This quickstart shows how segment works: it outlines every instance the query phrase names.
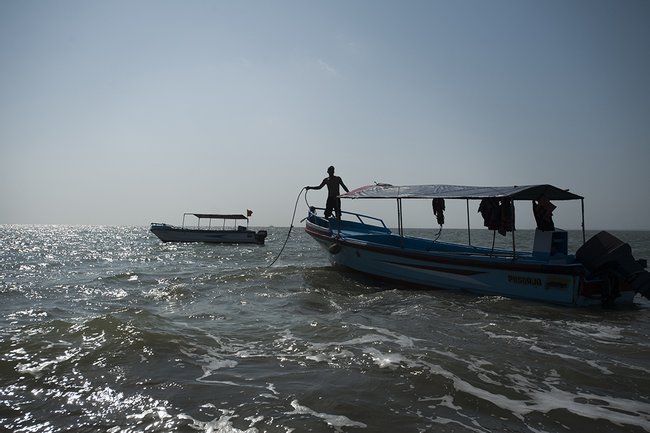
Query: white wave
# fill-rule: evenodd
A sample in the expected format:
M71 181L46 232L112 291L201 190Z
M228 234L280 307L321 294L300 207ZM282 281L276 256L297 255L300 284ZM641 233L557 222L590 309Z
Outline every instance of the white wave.
M492 433L488 430L483 429L476 427L470 426L461 422L460 421L442 417L436 417L430 420L433 421L431 422L445 426L454 424L460 426L464 429L478 433Z
M411 348L415 346L415 341L424 341L421 339L414 338L401 334L395 333L389 330L384 328L374 327L363 325L356 325L361 329L372 330L378 332L378 333L392 338L394 343L398 344L400 347Z
M195 430L212 433L257 433L260 431L252 425L260 421L259 417L250 420L251 426L245 430L242 430L235 427L230 419L238 417L236 416L233 411L221 410L222 414L219 418L206 422L198 420L189 415L184 414L178 415L178 418L188 420L193 423L189 426Z
M324 420L327 424L336 428L347 427L367 428L366 424L352 420L345 416L341 415L335 415L317 412L305 406L299 404L298 400L293 400L291 404L295 411L286 412L287 415L300 414L307 414Z
M412 365L413 363L406 358L400 354L396 353L388 353L390 354L383 353L378 350L374 348L364 349L364 352L372 357L374 363L381 368L385 368L396 369L403 365Z
M512 340L516 342L533 344L537 342L537 338L531 338L520 335L514 335L498 334L492 331L488 331L485 326L483 330L488 337L492 339Z
M80 348L65 350L65 353L51 360L43 360L32 362L18 364L15 368L19 373L30 374L36 378L40 378L43 376L44 372L51 368L53 369L60 363L65 362L79 356L81 352Z
M620 426L629 425L640 427L650 432L650 404L627 399L579 392L575 393L561 390L551 384L557 380L556 373L545 384L549 390L542 390L536 387L531 381L520 375L507 375L518 385L516 389L523 395L521 399L514 399L502 394L494 393L476 386L435 364L426 363L431 373L440 375L452 381L455 389L491 403L500 408L509 412L522 421L526 415L534 412L547 413L553 410L565 410L579 416L596 420L603 419Z
M551 387L550 391L531 391L532 403L528 408L545 414L552 410L565 410L577 415L595 420L603 419L619 426L627 425L639 427L650 432L650 404L632 400L585 393L581 392L573 393Z
M203 360L206 364L201 366L203 371L203 375L196 380L199 381L208 381L204 380L214 374L214 372L225 368L235 368L238 364L238 362L234 360L212 358L208 356L204 356Z
M613 374L608 368L601 366L595 361L561 353L549 351L542 348L536 345L530 347L531 351L551 356L558 357L565 360L570 360L575 361L586 364L598 370L603 374L609 375Z

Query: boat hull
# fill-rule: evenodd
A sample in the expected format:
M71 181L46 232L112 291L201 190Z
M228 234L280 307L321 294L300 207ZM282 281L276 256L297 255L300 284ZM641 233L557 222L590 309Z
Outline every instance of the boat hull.
M223 230L193 229L183 228L154 222L151 226L150 231L158 237L163 242L196 242L226 244L264 244L268 232L261 230L256 232L251 230Z
M409 248L399 243L414 243L422 240L404 238L390 233L370 234L330 231L323 222L313 219L307 222L306 232L326 250L331 263L384 279L388 279L422 287L460 290L481 295L495 295L572 306L603 305L601 281L597 280L588 281L584 267L579 263L568 263L562 264L539 261L528 258L497 257L473 252L469 249L455 251L443 248L451 244L429 242L431 246L426 249ZM635 294L634 290L622 290L613 302L617 305L632 305Z

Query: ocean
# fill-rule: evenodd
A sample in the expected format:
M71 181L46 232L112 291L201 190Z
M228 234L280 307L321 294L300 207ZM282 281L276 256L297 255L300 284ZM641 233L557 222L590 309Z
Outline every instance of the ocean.
M0 230L0 432L298 432L650 432L650 301L637 296L637 307L623 310L577 309L496 297L482 297L442 290L424 291L377 280L331 267L324 253L299 225L293 228L283 253L271 269L290 229L270 227L266 246L186 244L163 244L144 227L1 225ZM612 232L632 246L635 258L650 258L650 232ZM444 230L442 239L466 238L465 230ZM491 232L476 230L472 242L491 242ZM522 230L516 236L524 241L531 236ZM578 231L569 236L581 240Z

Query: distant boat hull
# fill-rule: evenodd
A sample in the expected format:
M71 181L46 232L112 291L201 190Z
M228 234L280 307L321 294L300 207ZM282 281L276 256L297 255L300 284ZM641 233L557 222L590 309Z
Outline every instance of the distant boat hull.
M224 230L196 229L184 228L161 223L151 223L150 231L163 242L197 242L221 244L258 244L263 245L268 232L264 230L254 231L241 227L237 230Z

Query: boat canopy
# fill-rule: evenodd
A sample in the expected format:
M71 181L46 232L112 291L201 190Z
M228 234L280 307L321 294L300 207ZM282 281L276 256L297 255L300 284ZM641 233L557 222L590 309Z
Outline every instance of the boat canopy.
M432 199L436 198L451 199L468 199L507 198L514 200L536 200L542 195L551 200L576 200L583 199L583 197L560 188L546 184L536 185L484 187L440 184L436 185L411 185L399 186L380 183L361 187L339 196L343 198L358 199Z
M242 214L216 214L194 213L187 213L184 215L193 215L200 219L208 219L241 220L248 220L248 218Z

